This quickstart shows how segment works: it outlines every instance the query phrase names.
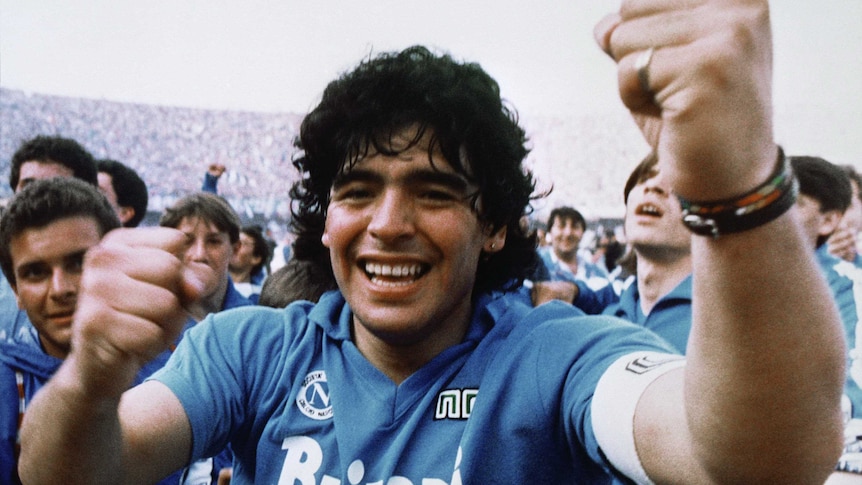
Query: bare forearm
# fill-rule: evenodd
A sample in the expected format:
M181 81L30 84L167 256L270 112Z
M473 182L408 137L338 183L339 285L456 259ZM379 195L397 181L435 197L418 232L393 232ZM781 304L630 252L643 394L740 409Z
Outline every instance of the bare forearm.
M844 378L844 346L841 325L832 297L809 246L797 227L795 214L792 210L776 221L749 232L713 239L696 237L693 246L694 264L693 327L689 341L686 383L686 409L694 440L694 454L716 472L733 473L737 470L759 470L770 473L794 469L786 463L808 464L797 468L785 483L820 481L837 459L841 445L840 395ZM738 483L749 482L756 477L729 477ZM799 476L799 468L810 470L811 477Z
M68 366L63 366L52 381L36 395L26 413L22 431L22 451L19 468L23 482L30 484L56 484L58 477L63 477L64 483L124 483L120 473L121 453L121 433L117 413L119 398L97 397L86 395L75 380Z
M38 395L27 412L22 434L22 475L27 483L56 483L57 476L70 477L63 483L105 483L142 484L153 483L190 462L191 430L187 416L179 401L168 387L158 381L149 381L127 391L120 396L103 395L83 390L72 366L64 365L55 377Z

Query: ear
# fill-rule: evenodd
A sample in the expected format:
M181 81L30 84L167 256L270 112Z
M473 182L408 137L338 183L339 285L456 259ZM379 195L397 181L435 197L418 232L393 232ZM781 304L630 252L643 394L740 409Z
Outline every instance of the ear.
M124 225L135 216L135 209L130 206L124 206L119 208L118 217L122 225Z
M488 235L483 248L486 253L494 253L502 250L505 245L507 231L507 227L503 226L494 232Z
M321 238L321 241L324 247L330 248L331 240L331 239L327 230L325 229L323 234Z
M818 236L829 236L837 229L844 214L836 210L833 210L821 213L821 221L818 230Z

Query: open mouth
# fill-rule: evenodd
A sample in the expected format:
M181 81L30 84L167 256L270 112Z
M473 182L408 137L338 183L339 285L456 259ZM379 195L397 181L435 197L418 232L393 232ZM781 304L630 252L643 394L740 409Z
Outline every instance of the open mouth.
M369 262L365 262L364 266L364 270L366 274L372 282L379 285L392 287L408 285L417 280L427 273L430 268L429 266L416 263L404 264L386 264Z
M652 204L648 203L644 203L636 207L635 214L655 217L660 217L663 215L663 211L658 207Z

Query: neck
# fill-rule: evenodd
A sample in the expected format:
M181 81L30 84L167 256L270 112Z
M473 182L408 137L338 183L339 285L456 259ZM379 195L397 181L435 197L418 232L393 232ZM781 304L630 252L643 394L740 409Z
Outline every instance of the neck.
M576 272L578 264L577 249L573 250L575 251L559 252L554 249L554 253L559 260L567 265L571 268L573 272Z
M208 314L220 312L224 304L227 290L228 280L224 278L219 284L215 291L205 296L193 304L189 305L188 309L192 316L197 321L202 321Z
M692 273L691 256L689 252L681 252L674 258L650 258L638 251L637 258L637 282L641 308L644 314L649 314L653 307L660 299L671 291Z
M462 342L470 324L469 305L466 314L454 315L447 319L451 323L441 325L427 331L420 330L418 334L403 335L387 335L374 331L360 321L358 316L354 315L352 330L352 336L357 348L370 363L397 384L401 383L446 349Z
M231 278L234 282L242 283L251 282L251 269L245 270L237 270L229 269L229 273Z

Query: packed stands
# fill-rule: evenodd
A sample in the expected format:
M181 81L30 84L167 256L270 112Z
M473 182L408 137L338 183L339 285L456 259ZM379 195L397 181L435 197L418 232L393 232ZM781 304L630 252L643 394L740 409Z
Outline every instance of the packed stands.
M289 214L288 188L297 175L291 163L295 150L292 143L298 133L303 114L289 113L265 113L182 108L33 94L0 87L0 177L8 178L10 157L21 142L38 134L56 134L77 139L98 158L113 158L134 167L148 183L151 198L150 210L158 212L182 195L199 189L207 164L217 162L228 166L228 171L219 184L219 190L246 220L265 220L283 228ZM621 192L628 171L644 155L646 147L629 116L623 111L613 114L563 117L520 117L529 135L532 150L527 164L538 178L541 190L554 189L550 196L537 204L536 216L541 219L548 208L561 204L576 206L590 219L621 217L623 208ZM0 184L0 199L12 195L6 182Z

